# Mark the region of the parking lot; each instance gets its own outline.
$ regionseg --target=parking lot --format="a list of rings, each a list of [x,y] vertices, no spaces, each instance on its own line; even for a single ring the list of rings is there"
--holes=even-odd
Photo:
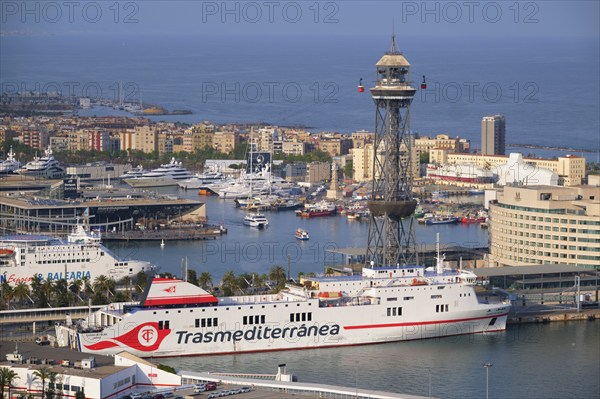
[[[225,392],[238,391],[243,386],[237,385],[221,384],[223,385],[217,385],[217,389],[212,391],[207,391],[195,394],[192,388],[176,391],[176,393],[164,395],[165,399],[202,399],[226,397],[233,399],[277,399],[298,398],[299,395],[295,395],[277,391],[258,389],[252,387],[248,384],[249,391],[226,395]],[[153,399],[157,396],[157,392],[153,395],[149,394],[145,395],[141,395],[141,399]],[[161,399],[159,397],[155,399]],[[132,398],[136,399],[140,398]]]

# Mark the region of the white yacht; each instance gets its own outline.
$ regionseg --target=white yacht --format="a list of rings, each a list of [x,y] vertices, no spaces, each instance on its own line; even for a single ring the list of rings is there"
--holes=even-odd
[[[173,186],[177,185],[178,181],[187,179],[192,177],[192,175],[188,170],[183,167],[181,162],[177,162],[173,157],[170,163],[161,165],[162,166],[149,172],[145,173],[138,177],[123,179],[126,183],[133,187],[150,187]]]
[[[148,170],[144,169],[142,165],[138,165],[137,167],[133,169],[128,171],[119,177],[120,179],[125,180],[125,179],[138,178],[149,172]]]
[[[216,171],[210,171],[203,173],[199,173],[185,180],[178,182],[179,187],[186,190],[191,189],[206,189],[211,185],[216,183],[220,183],[224,182],[228,178],[220,172]]]
[[[13,173],[20,168],[21,164],[18,160],[16,160],[12,147],[11,147],[9,152],[8,155],[7,159],[0,163],[0,174],[11,174]]]
[[[243,221],[244,225],[260,229],[264,229],[268,227],[269,223],[267,218],[263,214],[255,213],[257,214],[248,213],[245,217]]]
[[[32,161],[28,163],[21,169],[19,169],[17,173],[26,176],[28,176],[51,179],[59,179],[65,177],[66,173],[64,168],[60,166],[60,163],[53,156],[51,147],[48,147],[45,151],[45,155],[42,157],[35,157]]]

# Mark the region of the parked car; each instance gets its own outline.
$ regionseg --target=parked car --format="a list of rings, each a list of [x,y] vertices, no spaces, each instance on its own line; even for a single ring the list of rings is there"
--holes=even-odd
[[[143,395],[140,393],[134,393],[130,395],[131,399],[141,399]]]
[[[251,388],[247,386],[245,386],[240,388],[240,393],[245,393],[250,392]]]
[[[204,384],[207,391],[212,391],[217,389],[217,384],[214,382],[209,382],[205,384]]]
[[[164,395],[162,394],[157,394],[152,397],[154,399],[165,399]]]
[[[203,392],[207,390],[205,384],[198,384],[194,386],[193,392],[195,393],[199,393]]]

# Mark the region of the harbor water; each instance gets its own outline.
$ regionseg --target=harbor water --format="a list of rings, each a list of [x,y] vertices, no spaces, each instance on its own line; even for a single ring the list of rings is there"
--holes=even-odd
[[[214,197],[205,197],[208,220],[210,224],[223,225],[229,230],[227,234],[215,240],[201,241],[170,241],[162,248],[158,242],[106,242],[107,246],[120,256],[151,261],[160,267],[160,271],[181,275],[182,258],[188,257],[188,267],[194,269],[198,272],[209,271],[213,277],[213,282],[218,283],[224,272],[231,270],[237,274],[244,273],[267,273],[273,265],[287,266],[289,254],[291,276],[297,276],[298,272],[307,272],[323,273],[325,265],[341,261],[341,256],[335,257],[327,251],[350,247],[360,247],[365,248],[367,244],[368,222],[348,220],[344,215],[314,218],[298,218],[293,211],[266,212],[270,227],[264,230],[253,229],[242,224],[245,211],[235,207],[233,202],[221,200]],[[442,249],[446,246],[459,245],[467,247],[478,247],[488,245],[488,233],[477,225],[442,225],[430,226],[420,225],[415,222],[418,249],[425,244],[435,244],[436,232],[440,233]],[[156,190],[164,193],[177,194],[190,198],[199,199],[196,189],[186,192],[173,188],[161,188]],[[310,233],[310,239],[306,241],[297,240],[294,235],[297,228],[302,228]]]
[[[260,353],[254,354],[159,359],[161,362],[183,370],[274,374],[278,364],[285,363],[290,371],[296,374],[302,382],[326,383],[366,389],[381,390],[451,399],[485,398],[485,362],[494,364],[489,370],[489,398],[578,399],[600,397],[600,368],[598,362],[600,355],[600,320],[563,323],[509,325],[506,332],[486,335],[470,335],[362,346],[324,349]]]
[[[600,369],[597,362],[600,357],[600,321],[581,321],[568,323],[509,325],[507,332],[484,335],[474,335],[353,347],[217,356],[170,358],[156,360],[182,370],[274,374],[277,365],[283,363],[304,382],[327,383],[359,388],[390,391],[445,398],[482,398],[485,394],[485,362],[494,364],[489,371],[490,398],[592,398],[600,395]],[[233,202],[206,196],[207,214],[211,223],[224,224],[229,234],[212,241],[190,241],[168,242],[162,249],[157,242],[139,243],[107,243],[120,254],[156,262],[162,270],[180,275],[182,258],[188,257],[189,266],[198,272],[209,271],[217,284],[225,271],[268,273],[271,266],[278,264],[285,267],[290,253],[292,276],[300,271],[322,273],[324,268],[324,249],[365,246],[369,223],[352,221],[343,216],[307,219],[296,217],[293,212],[267,212],[270,226],[267,230],[256,230],[243,225],[244,211],[235,208]],[[417,240],[419,244],[435,242],[436,233],[440,232],[443,245],[479,246],[487,244],[488,234],[477,225],[449,225],[427,226],[417,224]],[[310,232],[310,241],[302,242],[294,238],[294,231],[298,226]],[[179,194],[192,198],[197,197],[195,190]],[[162,193],[176,193],[176,188],[161,188]]]

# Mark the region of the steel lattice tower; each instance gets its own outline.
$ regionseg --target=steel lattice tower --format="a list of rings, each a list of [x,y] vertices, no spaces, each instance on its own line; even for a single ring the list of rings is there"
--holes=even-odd
[[[393,34],[390,49],[376,64],[377,76],[376,86],[370,89],[376,107],[373,165],[372,195],[368,204],[370,216],[366,265],[385,266],[409,265],[418,263],[415,242],[415,230],[413,214],[417,203],[412,197],[412,172],[411,153],[412,139],[410,131],[410,107],[416,90],[410,83],[410,64],[398,49],[394,35]]]

